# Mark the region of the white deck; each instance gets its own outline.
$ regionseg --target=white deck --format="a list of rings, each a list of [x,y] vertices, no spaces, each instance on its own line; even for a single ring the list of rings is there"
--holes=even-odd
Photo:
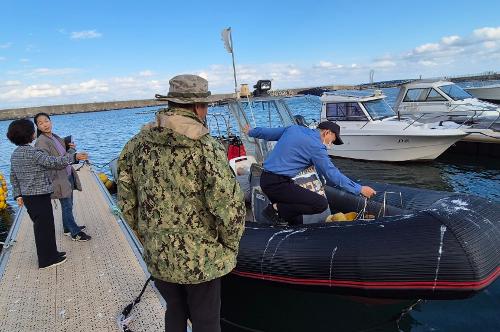
[[[109,202],[95,174],[86,165],[78,172],[84,189],[82,192],[75,191],[74,213],[78,224],[87,226],[86,232],[94,238],[88,242],[76,242],[63,235],[60,204],[54,211],[57,242],[59,251],[67,251],[67,261],[62,265],[44,270],[38,270],[32,223],[24,208],[19,214],[20,221],[16,242],[8,249],[3,277],[0,270],[0,331],[118,331],[117,318],[123,308],[137,296],[147,278],[141,261],[136,257],[137,249],[129,241],[120,220],[112,213]],[[149,285],[140,302],[132,312],[133,320],[129,327],[134,331],[164,331],[164,310],[158,293]]]

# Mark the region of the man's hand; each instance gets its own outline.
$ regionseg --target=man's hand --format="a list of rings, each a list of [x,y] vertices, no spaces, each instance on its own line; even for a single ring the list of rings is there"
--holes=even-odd
[[[83,160],[88,160],[88,154],[85,152],[78,152],[80,153],[76,153],[76,160],[82,161]]]
[[[16,200],[19,207],[22,207],[24,204],[23,199],[22,197],[18,197]]]
[[[361,194],[365,197],[367,198],[371,198],[372,196],[376,194],[376,191],[372,188],[368,186],[362,186],[361,190]]]
[[[253,128],[249,127],[251,126],[247,124],[247,125],[243,127],[243,131],[247,136],[248,134],[248,132]]]

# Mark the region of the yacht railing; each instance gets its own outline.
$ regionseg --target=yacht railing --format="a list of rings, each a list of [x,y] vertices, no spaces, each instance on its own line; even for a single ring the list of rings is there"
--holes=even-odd
[[[471,115],[467,114],[437,114],[434,112],[426,112],[418,113],[419,116],[416,118],[410,115],[404,115],[404,119],[411,119],[413,120],[405,129],[411,126],[416,122],[425,122],[420,120],[424,118],[426,123],[437,121],[441,120],[442,121],[445,119],[449,121],[458,122],[456,123],[460,125],[456,128],[460,128],[468,123],[472,122],[476,119],[480,118],[486,110],[470,110],[462,112],[467,113],[473,112]],[[480,129],[491,129],[494,124],[500,119],[500,111],[492,110],[488,110],[488,112],[496,112],[497,114],[496,118],[491,121],[488,125]],[[464,117],[468,117],[464,120],[455,118],[462,118]]]

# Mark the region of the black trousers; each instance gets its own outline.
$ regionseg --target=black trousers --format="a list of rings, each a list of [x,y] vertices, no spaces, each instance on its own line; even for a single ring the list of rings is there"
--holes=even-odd
[[[191,320],[193,332],[221,332],[220,317],[221,297],[220,292],[221,286],[220,277],[210,281],[198,284],[177,284],[155,279],[155,284],[167,304],[167,309],[165,313],[165,330],[169,332],[185,332],[187,328],[187,319]]]
[[[261,188],[272,203],[277,203],[278,212],[279,216],[286,220],[289,224],[298,224],[302,223],[301,215],[308,215],[320,213],[328,208],[328,202],[325,197],[309,190],[301,187],[293,182],[291,178],[264,171],[261,176],[260,181]]]
[[[38,259],[39,267],[44,267],[50,265],[58,258],[58,253],[56,244],[54,220],[50,194],[43,195],[37,195],[23,196],[23,200],[29,215],[33,223],[34,235]]]

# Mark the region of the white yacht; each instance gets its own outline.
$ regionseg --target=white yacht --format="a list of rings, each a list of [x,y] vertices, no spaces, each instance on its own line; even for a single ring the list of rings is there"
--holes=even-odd
[[[443,126],[459,128],[470,134],[463,140],[468,141],[486,143],[500,143],[500,110],[499,106],[488,102],[479,100],[471,95],[456,84],[446,81],[427,81],[423,80],[409,83],[402,85],[394,108],[401,116],[410,116],[420,122],[431,123],[438,123]]]
[[[489,101],[496,103],[500,103],[500,84],[494,84],[496,85],[479,86],[475,86],[465,87],[464,90],[471,94],[473,96],[479,99]]]
[[[465,137],[466,133],[458,129],[449,129],[442,126],[422,124],[411,119],[401,119],[387,103],[384,95],[378,91],[373,95],[369,96],[339,95],[327,93],[321,97],[322,104],[321,117],[322,121],[326,119],[338,123],[341,128],[341,134],[344,144],[335,146],[329,150],[329,155],[355,159],[385,161],[412,161],[433,160],[447,150],[451,145]]]

